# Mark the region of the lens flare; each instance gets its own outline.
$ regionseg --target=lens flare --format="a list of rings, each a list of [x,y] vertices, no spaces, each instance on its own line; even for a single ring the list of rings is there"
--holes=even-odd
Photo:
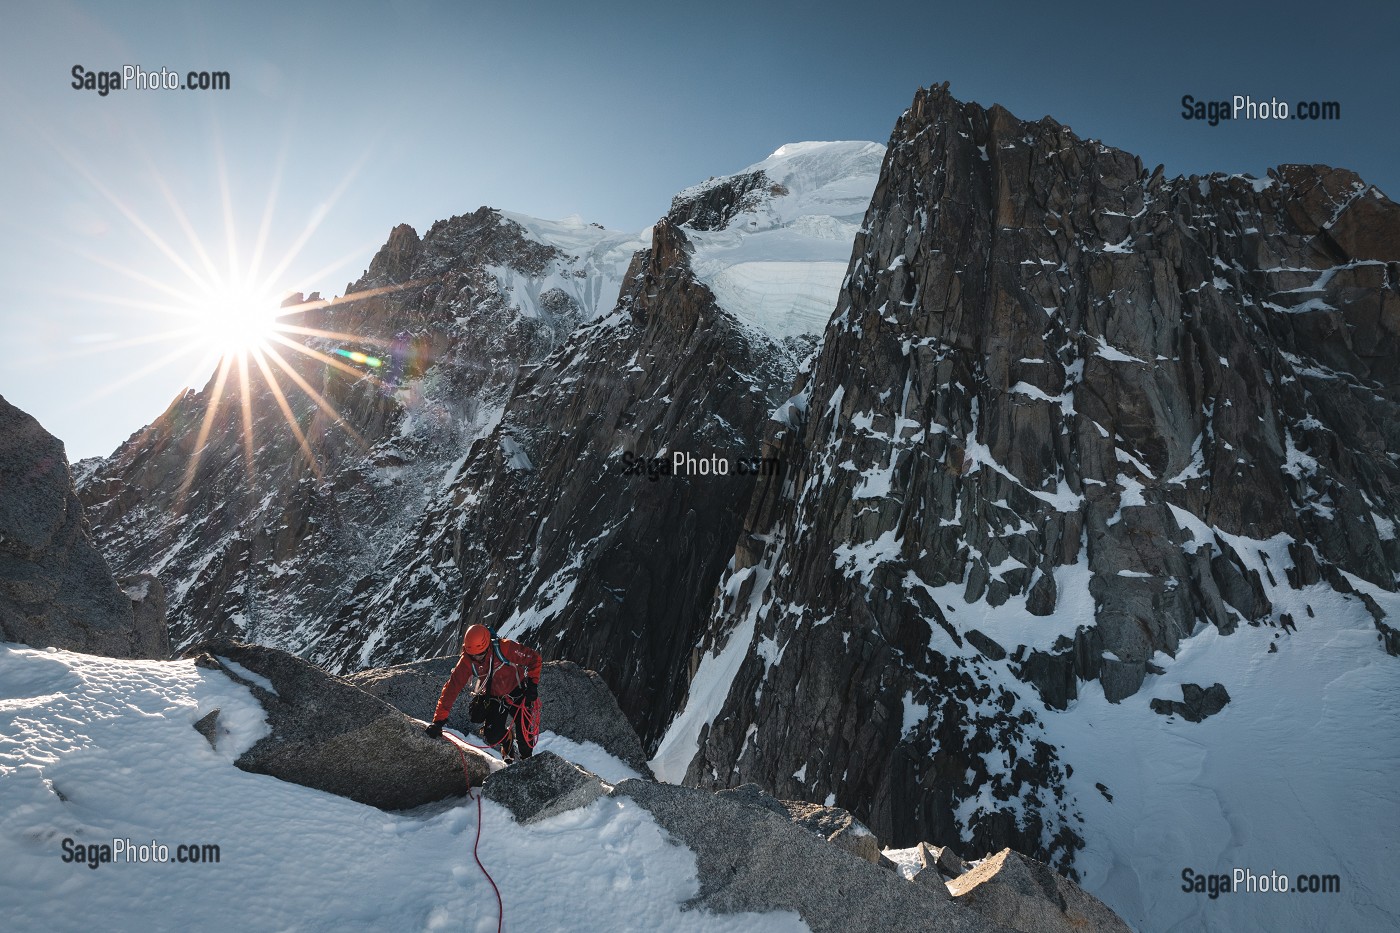
[[[380,368],[383,364],[382,360],[357,351],[352,351],[341,348],[334,349],[335,354],[351,360],[354,362],[367,365],[373,368]]]

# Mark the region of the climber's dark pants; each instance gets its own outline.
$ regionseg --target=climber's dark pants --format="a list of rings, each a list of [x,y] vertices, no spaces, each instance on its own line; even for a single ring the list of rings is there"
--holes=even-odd
[[[499,749],[504,757],[528,758],[532,756],[536,738],[535,727],[531,720],[537,722],[539,703],[525,704],[523,698],[523,689],[519,689],[506,698],[479,696],[473,698],[470,709],[471,721],[483,723],[482,734],[487,743]],[[515,727],[510,737],[505,736],[512,721]]]

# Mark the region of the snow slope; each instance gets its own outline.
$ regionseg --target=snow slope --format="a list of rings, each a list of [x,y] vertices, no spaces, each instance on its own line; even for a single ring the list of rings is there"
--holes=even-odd
[[[787,192],[766,197],[756,206],[733,217],[723,230],[685,230],[695,247],[692,266],[698,278],[712,290],[722,308],[775,337],[821,333],[831,315],[850,260],[853,243],[876,184],[885,147],[877,143],[844,141],[791,143],[735,175],[761,172]],[[735,176],[725,176],[682,191],[676,198],[684,199]]]
[[[496,930],[496,898],[472,858],[478,808],[464,798],[405,813],[386,813],[351,800],[236,769],[231,761],[266,731],[263,713],[249,692],[221,673],[196,668],[191,661],[133,662],[0,645],[0,915],[5,929],[22,931],[301,930]],[[496,803],[483,802],[480,857],[503,890],[506,929],[637,930],[795,931],[808,929],[793,913],[718,915],[679,907],[698,892],[693,853],[671,842],[646,811],[628,800],[603,798],[592,805],[522,828]],[[164,844],[172,861],[88,865],[62,861],[64,837],[86,844],[129,839],[135,845]],[[191,725],[216,706],[230,731],[217,753]],[[172,859],[179,844],[218,844],[217,864],[181,864]],[[583,747],[589,764],[620,780],[627,767],[595,747]],[[543,747],[568,752],[569,740],[547,736]]]

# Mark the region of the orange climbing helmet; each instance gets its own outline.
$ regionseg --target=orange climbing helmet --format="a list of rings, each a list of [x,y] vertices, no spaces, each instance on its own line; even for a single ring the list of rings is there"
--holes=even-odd
[[[463,653],[470,655],[479,656],[487,651],[491,642],[491,633],[485,626],[478,624],[473,624],[465,632],[463,644]]]

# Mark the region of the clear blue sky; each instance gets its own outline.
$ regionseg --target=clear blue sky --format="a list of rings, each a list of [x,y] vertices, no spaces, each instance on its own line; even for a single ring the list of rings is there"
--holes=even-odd
[[[1279,3],[1003,2],[707,3],[458,2],[37,4],[4,0],[0,7],[0,335],[8,351],[0,392],[67,442],[71,459],[106,453],[160,413],[192,373],[196,353],[141,372],[183,345],[179,340],[129,344],[182,321],[145,306],[172,301],[160,286],[188,286],[179,262],[198,268],[197,252],[163,192],[180,205],[194,237],[223,263],[227,244],[219,165],[224,166],[239,266],[247,266],[266,215],[265,273],[281,262],[316,217],[322,218],[276,284],[337,294],[361,272],[394,223],[427,224],[485,204],[550,218],[576,213],[610,227],[637,230],[655,221],[681,186],[744,167],[786,142],[810,139],[885,139],[918,86],[948,80],[959,98],[1004,105],[1024,119],[1048,115],[1176,173],[1262,171],[1278,162],[1321,162],[1353,168],[1395,197],[1400,191],[1400,82],[1394,67],[1400,6],[1390,2]],[[1206,125],[1181,119],[1180,97],[1216,99],[1236,93],[1341,102],[1340,122]],[[225,92],[118,92],[104,97],[70,88],[74,64],[93,70],[139,67],[230,71],[233,89]],[[173,259],[141,231],[142,226],[168,246]]]

